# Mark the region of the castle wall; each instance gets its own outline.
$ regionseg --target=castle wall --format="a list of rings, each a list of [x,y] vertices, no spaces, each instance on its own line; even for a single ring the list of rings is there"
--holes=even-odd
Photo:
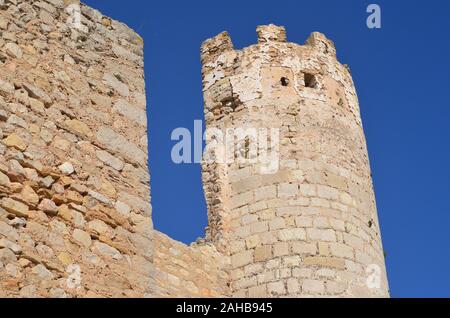
[[[258,27],[258,44],[236,51],[228,34],[223,33],[205,42],[202,47],[203,75],[206,127],[220,130],[242,128],[274,129],[279,131],[279,168],[273,172],[267,173],[267,162],[239,160],[239,156],[230,162],[218,163],[203,163],[203,175],[210,220],[208,236],[224,254],[231,257],[230,277],[233,296],[246,297],[283,296],[298,297],[331,296],[344,297],[389,296],[370,168],[357,97],[349,69],[337,62],[334,44],[319,33],[313,33],[305,46],[287,42],[284,28],[272,26]],[[261,147],[252,152],[254,140],[233,140],[245,160],[258,159]],[[379,269],[380,286],[372,289],[367,283],[372,268]]]
[[[155,283],[153,287],[154,295],[158,297],[226,297],[230,296],[230,292],[228,284],[229,280],[228,274],[225,269],[227,268],[229,259],[220,254],[213,244],[195,244],[191,246],[187,246],[170,238],[163,234],[155,231],[153,237],[154,247],[154,265],[156,272],[154,273]]]
[[[152,250],[149,176],[147,164],[146,109],[142,39],[125,25],[103,16],[100,12],[81,5],[80,26],[74,25],[74,11],[67,11],[68,5],[78,1],[46,0],[38,1],[0,0],[0,290],[0,297],[141,297],[151,293]]]

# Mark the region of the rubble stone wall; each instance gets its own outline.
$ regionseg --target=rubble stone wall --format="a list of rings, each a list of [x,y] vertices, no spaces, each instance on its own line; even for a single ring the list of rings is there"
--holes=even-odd
[[[48,0],[37,1],[1,0],[0,5],[0,283],[0,296],[19,297],[142,297],[151,292],[152,232],[149,179],[147,160],[146,102],[143,68],[143,40],[129,28],[84,5],[80,6],[80,27],[72,23],[75,13],[67,9],[70,4],[78,5],[76,1]]]

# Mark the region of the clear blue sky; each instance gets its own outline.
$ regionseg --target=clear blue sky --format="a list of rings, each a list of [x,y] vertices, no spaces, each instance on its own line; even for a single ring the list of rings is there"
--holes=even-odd
[[[176,239],[188,243],[203,235],[207,220],[199,165],[174,165],[169,154],[174,143],[170,138],[172,130],[180,126],[193,129],[194,119],[203,119],[203,106],[199,49],[202,41],[225,30],[229,31],[236,47],[241,48],[256,43],[255,27],[260,24],[273,23],[286,26],[289,41],[303,43],[311,31],[320,31],[336,42],[339,61],[350,65],[358,91],[373,172],[392,297],[450,297],[450,105],[449,101],[450,83],[450,2],[446,0],[434,1],[292,0],[277,1],[205,1],[84,0],[88,4],[134,28],[144,38],[150,138],[149,143],[153,211],[155,227]],[[369,30],[366,26],[366,6],[371,3],[378,3],[382,9],[382,30]]]

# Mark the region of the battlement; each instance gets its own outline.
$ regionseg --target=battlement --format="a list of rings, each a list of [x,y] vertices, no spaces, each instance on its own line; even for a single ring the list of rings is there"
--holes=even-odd
[[[234,47],[231,38],[227,32],[222,32],[216,36],[207,40],[202,44],[201,49],[201,55],[202,63],[205,64],[214,60],[222,54],[226,52],[234,50]]]
[[[227,52],[235,51],[231,36],[225,31],[205,41],[201,47],[201,51],[202,63],[205,64],[209,63],[217,59],[218,57]],[[268,25],[264,25],[258,26],[256,30],[257,36],[257,45],[274,44],[281,43],[288,44],[285,26]],[[308,46],[313,48],[321,53],[336,56],[336,51],[334,43],[323,34],[319,32],[312,32],[311,34],[304,44],[295,44],[301,46]]]
[[[323,34],[319,32],[313,32],[308,39],[307,38],[306,44],[311,46],[319,50],[323,53],[328,54],[335,56],[336,56],[336,49],[333,41],[329,39]]]
[[[286,42],[287,40],[285,27],[281,26],[276,26],[272,24],[270,25],[258,26],[257,29],[258,43],[277,42]]]

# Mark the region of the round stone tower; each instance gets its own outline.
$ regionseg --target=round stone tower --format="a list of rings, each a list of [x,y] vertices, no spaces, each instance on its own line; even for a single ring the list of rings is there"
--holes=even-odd
[[[203,178],[209,217],[207,239],[215,243],[221,252],[230,257],[229,270],[232,296],[239,297],[287,296],[292,297],[326,296],[339,297],[389,297],[384,258],[368,156],[356,92],[348,67],[337,62],[334,44],[320,33],[312,33],[304,46],[287,42],[284,28],[270,25],[257,27],[258,44],[236,51],[228,34],[224,33],[206,41],[202,47],[202,55],[207,147],[206,154],[211,154],[203,164]]]

